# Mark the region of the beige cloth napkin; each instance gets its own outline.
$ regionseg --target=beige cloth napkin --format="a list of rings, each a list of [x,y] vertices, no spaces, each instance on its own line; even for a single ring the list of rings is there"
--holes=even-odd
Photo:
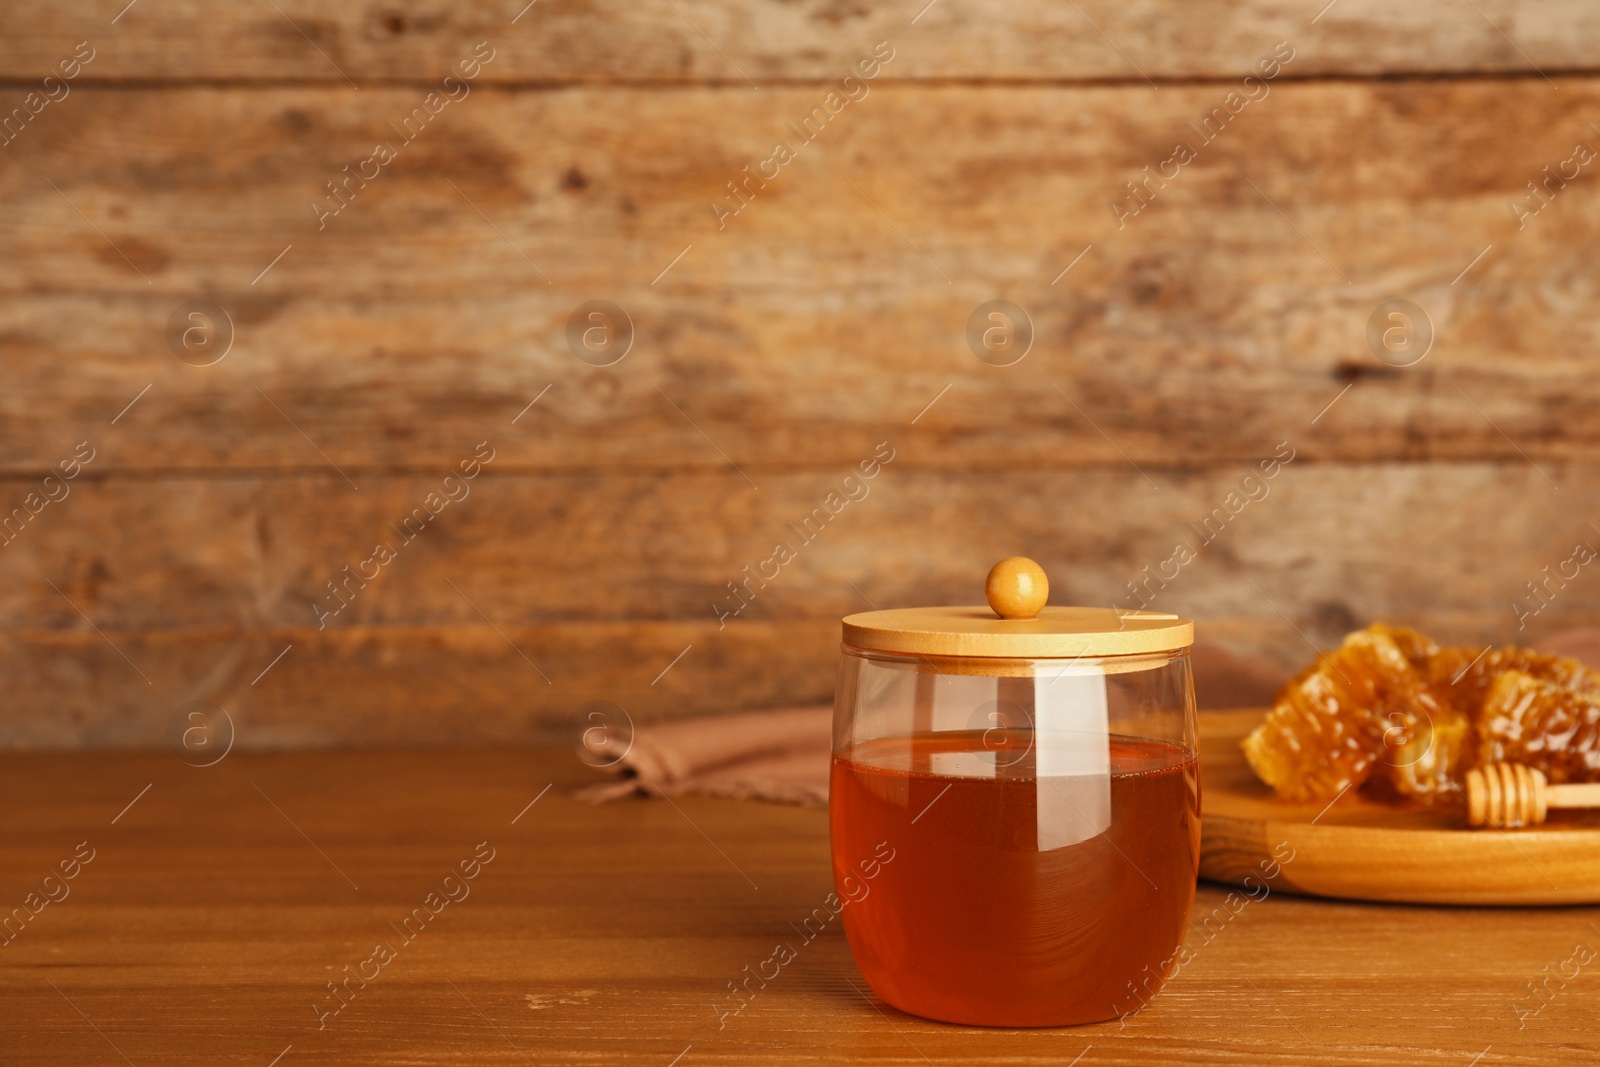
[[[635,728],[630,738],[596,732],[584,736],[583,751],[590,763],[607,765],[622,778],[580,790],[578,797],[597,803],[637,793],[670,796],[693,793],[821,806],[827,801],[831,743],[832,705],[826,705],[690,718]]]
[[[636,794],[675,796],[692,793],[820,806],[827,803],[831,745],[832,706],[811,706],[698,717],[636,727],[630,738],[599,731],[584,736],[583,753],[589,763],[607,767],[616,778],[579,790],[578,797],[596,803]],[[1201,642],[1191,652],[1197,701],[1201,710],[1267,706],[1290,674]],[[1584,628],[1561,632],[1539,643],[1540,651],[1573,657],[1591,665],[1600,663],[1600,629]]]

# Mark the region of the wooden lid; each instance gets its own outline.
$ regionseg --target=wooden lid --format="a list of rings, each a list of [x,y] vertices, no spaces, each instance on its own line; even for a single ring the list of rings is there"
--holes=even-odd
[[[1193,622],[1171,614],[1103,608],[1043,606],[1049,588],[1042,570],[1032,561],[1016,557],[999,562],[990,573],[986,588],[990,605],[895,609],[855,614],[843,619],[843,642],[867,650],[935,656],[1030,658],[1068,658],[1131,655],[1181,650],[1193,644]]]

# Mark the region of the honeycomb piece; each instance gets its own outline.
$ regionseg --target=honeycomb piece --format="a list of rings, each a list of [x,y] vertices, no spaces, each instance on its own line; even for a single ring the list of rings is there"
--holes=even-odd
[[[1436,687],[1429,685],[1431,665],[1441,650],[1433,641],[1413,629],[1377,624],[1369,627],[1367,632],[1389,638],[1411,666],[1413,674],[1391,677],[1379,695],[1378,716],[1383,732],[1384,749],[1373,767],[1369,787],[1373,792],[1386,791],[1395,797],[1428,805],[1454,799],[1453,777],[1472,738],[1470,719],[1458,708],[1443,700]]]
[[[1388,635],[1417,674],[1402,687],[1389,689],[1378,709],[1385,747],[1372,771],[1372,792],[1387,792],[1391,797],[1430,805],[1454,799],[1456,771],[1473,740],[1470,718],[1431,682],[1436,661],[1443,651],[1429,638],[1410,628],[1389,626],[1379,623],[1368,628],[1370,632]]]
[[[1417,802],[1427,806],[1456,803],[1462,770],[1475,764],[1472,754],[1476,747],[1471,718],[1458,707],[1442,702],[1431,718],[1412,709],[1395,706],[1382,714],[1387,725],[1384,736],[1386,748],[1373,771],[1373,778],[1382,782],[1394,797]]]
[[[1592,673],[1570,660],[1564,661],[1590,677],[1578,679],[1578,686],[1569,686],[1519,670],[1506,670],[1493,679],[1488,688],[1476,727],[1479,758],[1484,762],[1515,762],[1542,771],[1551,784],[1600,779],[1600,687],[1594,687]]]
[[[1428,673],[1431,684],[1442,692],[1443,698],[1461,708],[1476,720],[1482,708],[1490,686],[1498,677],[1508,671],[1518,671],[1564,688],[1600,691],[1600,677],[1575,660],[1538,653],[1531,650],[1508,646],[1481,652],[1466,648],[1444,648],[1431,658]]]
[[[1407,652],[1418,653],[1422,647],[1404,632],[1375,627],[1348,635],[1339,649],[1325,655],[1295,678],[1282,690],[1263,723],[1241,743],[1254,773],[1285,799],[1304,802],[1331,800],[1342,791],[1365,781],[1385,751],[1385,732],[1389,725],[1382,715],[1387,708],[1420,708],[1430,716],[1439,709]]]
[[[1406,627],[1394,627],[1381,623],[1375,623],[1368,627],[1369,632],[1383,635],[1389,638],[1406,658],[1413,668],[1425,673],[1428,667],[1441,650],[1437,644],[1417,631]]]
[[[1465,770],[1487,762],[1514,761],[1544,772],[1551,783],[1600,780],[1600,674],[1573,660],[1513,647],[1495,649],[1441,648],[1415,630],[1378,624],[1347,636],[1342,646],[1297,676],[1280,694],[1264,722],[1242,744],[1254,772],[1285,800],[1324,801],[1355,785],[1382,799],[1425,805],[1459,804]]]

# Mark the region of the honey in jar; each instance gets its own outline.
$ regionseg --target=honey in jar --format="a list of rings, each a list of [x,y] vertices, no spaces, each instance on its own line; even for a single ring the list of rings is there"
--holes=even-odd
[[[901,1010],[944,1021],[993,1026],[1056,1026],[1104,1020],[1142,1008],[1173,967],[1192,906],[1199,851],[1199,789],[1188,656],[1193,624],[1170,615],[1043,606],[1044,574],[1028,561],[1002,561],[1025,572],[1038,602],[1030,604],[1021,581],[990,583],[990,608],[950,608],[876,612],[846,618],[830,792],[830,824],[835,880],[844,896],[845,878],[869,857],[880,860],[872,891],[843,911],[846,936],[863,975],[882,999]]]

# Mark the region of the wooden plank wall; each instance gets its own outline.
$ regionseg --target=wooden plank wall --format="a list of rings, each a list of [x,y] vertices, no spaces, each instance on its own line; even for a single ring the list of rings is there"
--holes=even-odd
[[[0,11],[0,204],[0,516],[13,516],[0,545],[0,745],[157,746],[183,708],[225,707],[244,746],[515,742],[563,736],[583,701],[614,700],[638,720],[828,698],[840,615],[869,607],[975,601],[994,558],[1026,552],[1050,570],[1058,602],[1111,603],[1185,543],[1200,549],[1152,603],[1194,615],[1211,641],[1289,667],[1368,619],[1409,620],[1462,643],[1534,637],[1600,617],[1600,579],[1583,567],[1519,630],[1513,599],[1600,534],[1595,166],[1573,160],[1576,145],[1600,146],[1600,10],[1585,2],[1003,2],[859,5],[828,0],[365,3],[25,0]],[[834,491],[854,498],[734,618],[717,618],[729,590]],[[1021,363],[994,367],[967,349],[968,317],[994,298],[1028,309],[1036,339]],[[1391,298],[1422,306],[1436,337],[1420,363],[1393,367],[1368,348],[1368,319]],[[595,367],[569,349],[568,319],[594,299],[624,307],[635,335],[624,360]],[[221,361],[176,357],[195,300],[224,309]],[[771,158],[779,140],[794,156],[736,202],[726,185]],[[820,134],[804,142],[789,127],[848,90]],[[873,49],[890,57],[870,80],[841,81]],[[1203,547],[1193,528],[1221,507],[1226,523]],[[878,452],[874,479],[844,481]]]

